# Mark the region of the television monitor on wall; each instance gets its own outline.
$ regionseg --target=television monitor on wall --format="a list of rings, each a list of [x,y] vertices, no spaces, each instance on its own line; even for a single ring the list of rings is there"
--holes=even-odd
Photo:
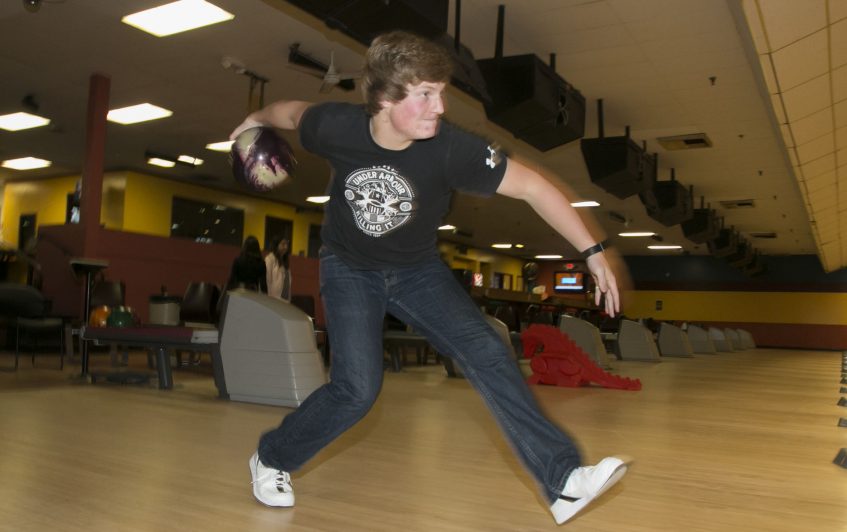
[[[554,293],[581,293],[585,292],[586,288],[584,272],[564,271],[556,271],[554,274]]]

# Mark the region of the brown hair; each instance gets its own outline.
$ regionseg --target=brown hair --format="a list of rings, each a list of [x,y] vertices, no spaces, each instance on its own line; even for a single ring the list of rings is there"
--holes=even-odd
[[[413,85],[423,82],[448,82],[453,70],[453,61],[449,53],[443,46],[420,36],[404,31],[393,31],[376,37],[372,42],[367,52],[362,86],[367,112],[372,115],[378,114],[382,107],[381,102],[385,100],[398,102],[407,96],[407,85]]]

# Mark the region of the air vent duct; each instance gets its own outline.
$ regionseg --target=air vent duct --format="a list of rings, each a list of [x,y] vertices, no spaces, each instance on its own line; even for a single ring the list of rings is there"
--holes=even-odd
[[[712,143],[708,136],[704,133],[691,134],[671,136],[657,138],[657,140],[662,147],[669,151],[687,150],[691,149],[706,148],[710,148]]]
[[[755,201],[752,199],[740,199],[738,200],[724,200],[719,202],[721,206],[726,209],[749,208],[755,207]]]

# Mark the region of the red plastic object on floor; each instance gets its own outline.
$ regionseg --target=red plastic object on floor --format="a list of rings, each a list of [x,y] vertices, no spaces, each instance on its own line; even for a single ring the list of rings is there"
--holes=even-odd
[[[530,366],[534,373],[526,380],[530,384],[546,384],[571,387],[585,386],[593,383],[609,389],[640,390],[642,386],[640,380],[617,376],[604,371],[591,360],[579,347],[557,328],[549,325],[532,324],[521,335],[523,345],[524,357],[531,359]]]

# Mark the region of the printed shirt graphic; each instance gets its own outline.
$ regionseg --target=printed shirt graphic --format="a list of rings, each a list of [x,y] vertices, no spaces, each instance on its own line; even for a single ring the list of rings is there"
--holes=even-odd
[[[358,229],[369,236],[380,237],[397,229],[412,219],[415,194],[407,179],[389,166],[378,166],[354,171],[347,176],[344,183],[344,196],[352,211]]]

